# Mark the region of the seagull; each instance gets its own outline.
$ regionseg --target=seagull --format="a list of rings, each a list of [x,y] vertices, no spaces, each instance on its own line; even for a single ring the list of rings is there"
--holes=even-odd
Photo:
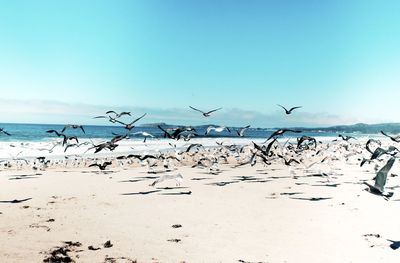
[[[136,132],[131,135],[140,135],[144,137],[144,141],[143,142],[145,143],[148,137],[154,138],[154,136],[152,134],[142,131],[138,132]]]
[[[114,123],[118,120],[117,119],[116,117],[112,117],[108,115],[103,115],[99,116],[93,117],[93,119],[104,118],[108,118],[109,122]]]
[[[112,162],[108,161],[109,162],[105,162],[101,164],[96,163],[89,165],[89,167],[93,167],[96,166],[101,170],[102,170],[102,171],[106,169],[106,167],[112,164]]]
[[[78,148],[83,145],[89,145],[90,143],[91,142],[87,141],[79,144],[78,143],[70,144],[65,145],[64,153],[65,152],[66,152],[68,148],[73,147]]]
[[[128,158],[136,158],[140,160],[141,161],[143,161],[147,159],[157,159],[159,158],[153,155],[147,154],[143,156],[135,154],[131,154],[126,157]]]
[[[59,137],[63,137],[63,141],[62,145],[64,146],[69,140],[75,140],[77,144],[78,142],[79,144],[78,138],[75,136],[66,136],[66,135],[55,130],[48,130],[45,132],[50,133],[54,133]]]
[[[395,161],[395,157],[391,157],[387,162],[378,172],[375,178],[375,184],[371,185],[365,182],[363,183],[365,184],[369,187],[369,191],[374,194],[381,195],[386,197],[390,197],[392,193],[385,194],[384,191],[384,187],[386,183],[388,173],[392,167]]]
[[[209,126],[206,131],[205,134],[206,135],[208,135],[213,129],[216,132],[220,133],[221,132],[225,130],[226,130],[230,133],[231,132],[229,128],[224,126],[217,127],[211,126]]]
[[[367,142],[365,147],[369,153],[370,152],[372,155],[374,151],[372,151],[371,147],[370,149],[370,144],[373,143],[375,143],[379,146],[377,147],[381,146],[381,142],[378,140],[373,139],[369,139]]]
[[[12,135],[3,129],[5,128],[0,128],[0,135],[2,133],[6,135],[10,136]]]
[[[124,112],[118,113],[112,110],[106,112],[107,115],[111,114],[115,114],[115,118],[119,118],[123,116],[124,115],[126,115],[131,116],[130,112]]]
[[[195,108],[191,106],[189,106],[190,108],[203,114],[204,117],[209,117],[211,113],[215,112],[216,111],[220,110],[223,108],[219,108],[206,112],[203,111]]]
[[[302,106],[300,106],[292,107],[291,109],[287,110],[284,106],[277,104],[279,106],[284,109],[286,114],[288,115],[292,113],[293,110],[300,108],[302,108]]]
[[[158,125],[157,127],[164,132],[164,138],[176,139],[178,140],[182,137],[182,133],[187,132],[189,132],[191,135],[193,131],[196,131],[191,127],[180,127],[174,128],[171,130],[174,132],[168,132],[172,129],[165,129]],[[194,134],[193,134],[193,135],[197,136]]]
[[[299,164],[301,163],[297,160],[292,158],[288,160],[283,156],[278,154],[277,156],[282,159],[284,160],[285,165],[290,166],[292,162],[294,162],[298,164]]]
[[[239,137],[244,137],[244,133],[249,127],[250,129],[250,125],[248,125],[246,126],[241,128],[237,130],[236,131]]]
[[[270,139],[275,137],[278,136],[282,135],[287,132],[301,133],[302,132],[298,130],[286,129],[280,129],[271,134],[269,138],[265,141],[271,140]]]
[[[393,141],[398,143],[399,141],[400,143],[400,135],[395,136],[391,136],[387,134],[383,131],[380,132],[385,136],[388,137]]]
[[[387,241],[391,242],[390,247],[394,250],[398,249],[399,247],[400,249],[400,241],[396,241],[387,239]]]
[[[125,126],[124,128],[130,131],[136,126],[132,125],[141,119],[145,116],[146,116],[146,113],[144,114],[140,117],[127,124],[117,120],[115,121]]]
[[[83,127],[84,126],[79,125],[69,124],[67,125],[65,125],[61,132],[62,133],[68,128],[77,129],[79,128],[80,129],[84,132],[82,133],[85,133],[85,131]]]
[[[155,186],[157,184],[169,179],[175,179],[176,181],[176,185],[179,186],[183,179],[183,176],[179,173],[175,174],[167,174],[160,177],[153,182],[150,186]]]
[[[299,138],[297,138],[297,149],[301,148],[302,143],[306,141],[310,142],[308,143],[313,143],[316,149],[317,145],[317,142],[315,138],[308,136],[303,136]],[[308,148],[308,145],[307,146]]]
[[[341,134],[339,134],[338,137],[340,137],[345,141],[350,141],[348,140],[352,139],[356,140],[356,138],[351,136],[345,136]]]

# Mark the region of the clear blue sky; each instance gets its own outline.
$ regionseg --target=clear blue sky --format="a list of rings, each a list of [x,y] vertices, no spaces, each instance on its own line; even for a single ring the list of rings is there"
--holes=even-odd
[[[223,121],[228,125],[247,121],[256,126],[297,124],[326,125],[333,123],[400,121],[400,1],[333,1],[310,0],[240,1],[170,1],[166,0],[118,1],[21,1],[0,1],[0,79],[1,99],[6,101],[0,108],[0,121],[26,121],[27,115],[34,122],[55,122],[55,116],[50,116],[56,101],[81,109],[83,115],[75,114],[78,122],[92,122],[89,116],[100,114],[104,108],[117,107],[149,112],[146,122],[166,120],[188,122],[198,120],[198,115],[188,109],[188,105],[206,109],[223,107],[223,111],[215,115],[215,121]],[[290,106],[303,105],[297,116],[282,120],[277,117],[286,118],[277,107],[277,103]],[[184,117],[174,117],[174,109]],[[97,113],[88,111],[99,105]],[[64,118],[69,121],[67,108]]]

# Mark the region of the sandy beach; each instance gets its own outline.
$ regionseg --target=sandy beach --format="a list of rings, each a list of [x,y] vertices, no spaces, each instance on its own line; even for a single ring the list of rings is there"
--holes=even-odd
[[[192,168],[189,163],[174,166],[170,174],[179,173],[184,177],[179,186],[175,180],[167,180],[154,186],[149,185],[163,173],[161,167],[150,169],[138,161],[122,165],[116,161],[103,172],[93,167],[64,167],[56,165],[43,169],[34,170],[26,168],[3,169],[0,173],[0,231],[2,238],[0,257],[3,262],[51,262],[56,256],[77,262],[396,262],[399,251],[392,250],[387,239],[398,240],[400,235],[397,217],[392,213],[400,208],[400,200],[396,193],[388,200],[365,191],[366,187],[362,182],[366,180],[370,182],[375,175],[373,163],[359,167],[361,154],[348,155],[339,151],[331,151],[331,160],[305,169],[305,163],[286,166],[278,158],[266,166],[260,163],[233,168],[237,162],[228,158],[228,163],[220,162],[217,174],[209,173],[209,169]],[[399,186],[398,168],[394,166],[388,179],[387,188]],[[335,149],[340,149],[346,142],[338,142]],[[310,156],[307,162],[318,158]],[[318,147],[327,147],[325,142]]]

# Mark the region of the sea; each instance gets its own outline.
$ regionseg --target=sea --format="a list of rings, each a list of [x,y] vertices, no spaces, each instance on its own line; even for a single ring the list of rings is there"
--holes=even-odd
[[[10,137],[0,132],[0,142],[20,141],[25,142],[42,142],[54,140],[57,135],[45,132],[51,130],[55,130],[59,132],[64,128],[64,125],[54,124],[36,124],[2,123],[0,127],[12,135]],[[107,140],[115,136],[115,134],[125,135],[128,131],[122,127],[117,125],[109,126],[83,125],[85,132],[84,134],[81,129],[68,129],[63,133],[69,136],[76,136],[81,139],[102,139]],[[238,138],[236,131],[239,128],[231,128],[231,133],[225,130],[222,132],[216,132],[212,131],[207,135],[205,135],[206,130],[206,126],[194,126],[198,135],[197,138]],[[139,126],[132,129],[129,136],[129,140],[144,140],[143,136],[139,134],[134,134],[137,132],[146,132],[152,134],[155,138],[162,139],[164,134],[157,126]],[[255,139],[260,139],[267,138],[277,129],[267,128],[250,128],[246,130],[244,138]],[[339,132],[315,131],[306,130],[301,133],[293,133],[289,132],[285,133],[285,137],[290,138],[298,137],[304,135],[315,137],[338,137]],[[354,136],[366,136],[366,134],[352,133],[341,133],[344,134]],[[173,126],[165,126],[169,128]],[[146,140],[150,140],[153,138],[149,138]]]

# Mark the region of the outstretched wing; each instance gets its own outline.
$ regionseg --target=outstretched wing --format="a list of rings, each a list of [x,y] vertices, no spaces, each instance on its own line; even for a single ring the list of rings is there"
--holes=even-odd
[[[283,106],[279,104],[276,104],[285,110],[285,112],[288,112],[288,110]]]
[[[223,108],[218,108],[207,112],[206,114],[210,114],[214,112],[222,109]]]
[[[143,118],[143,117],[147,115],[147,113],[144,114],[138,118],[134,120],[130,123],[131,125]]]
[[[303,107],[301,106],[295,106],[297,107],[293,107],[288,111],[290,112],[296,109],[301,108]]]
[[[190,108],[196,111],[200,112],[204,114],[204,112],[191,106],[189,106]]]
[[[384,187],[386,183],[387,175],[390,170],[392,167],[395,161],[395,158],[391,157],[393,158],[390,158],[383,168],[380,169],[377,174],[375,180],[375,187],[383,193],[384,191]]]

